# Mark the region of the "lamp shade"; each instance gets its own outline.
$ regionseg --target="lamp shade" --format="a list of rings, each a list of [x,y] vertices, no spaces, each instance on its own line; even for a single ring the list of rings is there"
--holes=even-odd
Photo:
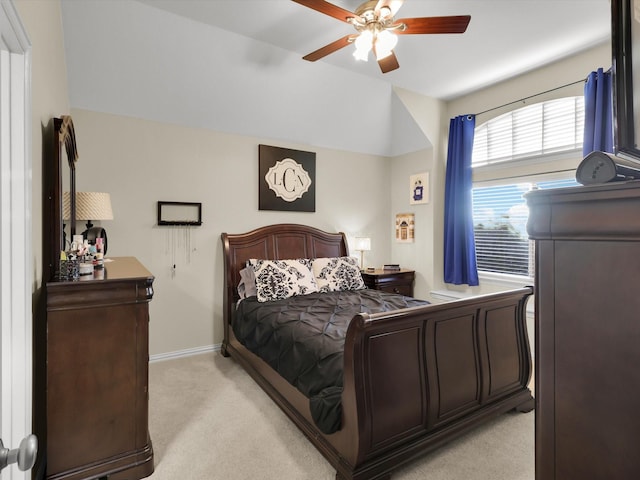
[[[354,250],[359,251],[370,251],[371,249],[371,239],[368,237],[356,237],[355,240],[355,245]]]
[[[382,30],[377,36],[375,42],[375,51],[377,60],[380,60],[390,55],[397,44],[398,40],[398,36],[392,33],[387,30]]]
[[[113,220],[113,215],[109,193],[97,192],[76,192],[76,220]],[[70,214],[70,192],[63,192],[63,220],[69,220]]]
[[[357,60],[367,61],[369,51],[372,49],[374,37],[373,33],[369,30],[364,30],[356,39],[354,43],[356,48],[353,54]]]

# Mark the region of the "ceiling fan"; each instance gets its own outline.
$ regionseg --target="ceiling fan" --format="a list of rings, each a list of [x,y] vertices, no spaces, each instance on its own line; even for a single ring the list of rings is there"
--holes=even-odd
[[[356,46],[354,57],[360,60],[367,60],[370,50],[374,53],[383,74],[399,68],[398,61],[393,50],[397,43],[397,35],[416,34],[431,34],[464,33],[470,21],[470,15],[394,19],[395,15],[405,0],[372,0],[364,2],[353,13],[347,10],[323,0],[292,0],[295,2],[350,24],[356,29],[358,33],[345,36],[303,57],[304,60],[315,61],[328,55],[352,43]]]

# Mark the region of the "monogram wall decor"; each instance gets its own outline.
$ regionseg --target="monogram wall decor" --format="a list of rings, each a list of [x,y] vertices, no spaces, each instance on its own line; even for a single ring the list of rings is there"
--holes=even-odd
[[[315,152],[309,152],[264,145],[259,145],[259,210],[268,210],[315,212]]]

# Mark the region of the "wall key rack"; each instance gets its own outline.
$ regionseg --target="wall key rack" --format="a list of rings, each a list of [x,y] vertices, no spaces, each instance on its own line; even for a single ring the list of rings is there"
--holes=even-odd
[[[157,201],[157,224],[160,226],[198,226],[202,225],[202,203],[193,202]]]

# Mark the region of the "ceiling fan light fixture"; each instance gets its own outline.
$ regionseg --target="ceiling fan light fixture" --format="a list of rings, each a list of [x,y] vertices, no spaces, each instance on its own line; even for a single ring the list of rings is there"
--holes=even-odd
[[[380,20],[393,16],[392,13],[391,9],[387,6],[382,6],[384,7],[380,8],[378,15]]]
[[[390,55],[397,44],[398,40],[398,36],[392,33],[387,30],[383,30],[378,33],[375,39],[375,48],[376,58],[379,60],[386,57]]]
[[[398,40],[397,34],[441,34],[464,33],[471,18],[471,15],[464,15],[429,17],[414,17],[395,20],[395,16],[405,0],[366,0],[352,12],[336,5],[326,0],[292,0],[298,3],[351,25],[359,33],[355,35],[347,35],[303,57],[307,61],[316,61],[355,42],[355,50],[352,55],[358,60],[368,61],[369,51],[373,51],[383,74],[396,70],[399,66],[394,50]]]
[[[369,30],[364,30],[358,36],[355,41],[355,45],[356,49],[353,54],[356,59],[366,61],[368,60],[368,52],[372,49],[373,45],[374,37],[373,33]]]
[[[353,55],[356,60],[363,61],[368,61],[368,51],[367,51],[360,49],[356,49],[353,53]]]

